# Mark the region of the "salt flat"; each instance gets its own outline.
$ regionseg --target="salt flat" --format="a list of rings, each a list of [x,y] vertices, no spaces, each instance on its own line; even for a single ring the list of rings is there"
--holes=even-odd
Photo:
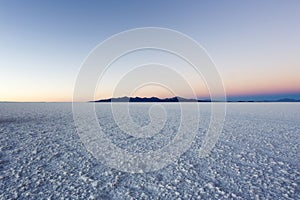
[[[0,103],[0,143],[1,147],[0,162],[0,199],[56,199],[60,198],[103,199],[242,199],[300,199],[300,103],[227,103],[227,113],[223,131],[216,145],[208,157],[201,158],[197,150],[201,147],[210,119],[210,103],[199,103],[201,119],[198,123],[198,131],[190,148],[173,163],[157,171],[145,173],[128,173],[110,168],[96,159],[88,152],[76,131],[72,113],[72,104],[68,103]],[[96,104],[96,111],[99,122],[107,137],[117,146],[130,152],[141,152],[154,151],[166,145],[175,137],[180,121],[180,110],[177,104],[161,104],[166,108],[167,117],[162,129],[150,138],[137,138],[121,130],[113,119],[113,115],[110,111],[110,104]],[[130,113],[134,122],[145,127],[150,121],[148,110],[152,104],[138,104],[130,103]]]

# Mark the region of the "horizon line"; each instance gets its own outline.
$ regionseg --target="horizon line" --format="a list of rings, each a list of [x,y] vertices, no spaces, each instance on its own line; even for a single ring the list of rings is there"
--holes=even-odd
[[[300,102],[300,98],[296,98],[284,97],[278,98],[274,97],[273,99],[269,100],[265,99],[259,100],[252,100],[248,99],[242,100],[229,100],[230,97],[231,98],[235,98],[233,97],[235,96],[228,97],[227,96],[225,101],[215,101],[210,99],[212,98],[196,98],[198,99],[192,98],[186,98],[179,96],[175,96],[163,98],[161,98],[154,96],[149,97],[143,96],[145,97],[135,96],[122,96],[118,97],[106,98],[96,100],[84,101],[0,101],[0,103],[94,103],[123,103],[121,102],[112,102],[114,101],[106,102],[98,102],[101,101],[124,98],[136,98],[145,99],[156,98],[160,100],[164,100],[176,98],[181,98],[187,100],[193,100],[198,101],[193,103],[204,103],[225,102],[231,103],[238,102],[250,102],[248,103],[257,102],[264,102],[268,103],[275,102],[273,103],[287,102],[291,103],[292,102]],[[167,102],[152,102],[148,101],[150,103],[169,103]],[[131,103],[144,103],[142,102],[132,102],[128,101]],[[171,103],[176,103],[176,102],[168,102]],[[146,104],[148,102],[146,101],[145,101]],[[177,103],[180,102],[182,101],[178,101]],[[239,97],[235,97],[236,99],[237,98]],[[189,102],[192,103],[194,102]]]

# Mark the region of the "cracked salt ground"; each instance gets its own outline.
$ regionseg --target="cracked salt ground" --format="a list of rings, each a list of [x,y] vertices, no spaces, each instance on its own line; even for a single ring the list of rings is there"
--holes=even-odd
[[[227,115],[223,133],[214,149],[208,157],[200,158],[197,151],[200,147],[206,132],[209,121],[209,104],[200,104],[201,114],[198,133],[190,149],[186,152],[174,163],[158,171],[139,174],[131,174],[108,168],[96,159],[87,151],[77,135],[73,121],[71,104],[63,103],[0,103],[0,110],[0,174],[0,199],[58,199],[62,198],[79,199],[245,199],[300,199],[300,111],[300,104],[296,103],[284,104],[280,103],[272,104],[227,104]],[[110,132],[106,132],[107,137],[120,147],[129,151],[144,152],[160,148],[174,138],[180,117],[180,113],[176,104],[164,104],[169,114],[164,127],[159,133],[151,138],[136,138],[121,131],[114,122],[107,104],[97,104],[96,109],[101,125]],[[149,124],[148,104],[132,104],[131,114],[135,122],[144,125]]]

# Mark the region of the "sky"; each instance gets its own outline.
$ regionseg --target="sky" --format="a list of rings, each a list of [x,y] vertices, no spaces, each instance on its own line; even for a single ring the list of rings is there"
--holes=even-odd
[[[129,29],[145,27],[160,27],[172,29],[183,33],[191,37],[204,47],[215,64],[222,78],[227,96],[231,98],[246,98],[250,99],[291,97],[300,99],[300,11],[300,1],[296,0],[282,1],[273,0],[255,1],[240,1],[236,0],[220,1],[124,1],[73,1],[69,0],[33,1],[0,0],[0,101],[72,101],[74,85],[82,64],[92,50],[101,42],[113,35]],[[124,59],[114,65],[103,81],[103,85],[96,94],[96,98],[108,98],[115,94],[112,86],[120,81],[120,72],[128,69],[136,61],[155,60],[160,62],[167,61],[170,55],[146,51]],[[166,97],[172,94],[165,88],[154,85],[146,86],[129,94],[125,93],[127,83],[123,83],[118,95],[154,96]],[[203,80],[191,81],[198,97],[204,99],[207,95],[207,91]],[[178,94],[187,97],[192,96],[181,89]],[[176,63],[174,58],[170,65],[180,64],[180,60]],[[179,67],[184,69],[189,67],[183,63]]]

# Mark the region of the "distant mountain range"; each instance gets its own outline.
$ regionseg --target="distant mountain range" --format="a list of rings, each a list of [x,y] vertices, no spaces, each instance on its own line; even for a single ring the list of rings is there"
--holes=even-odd
[[[126,97],[113,98],[96,100],[97,101],[89,101],[92,102],[100,102],[98,103],[105,102],[213,102],[209,99],[205,99],[201,100],[197,99],[188,99],[180,97],[176,97],[166,98],[161,99],[157,97],[128,97],[124,96]],[[250,101],[226,101],[229,102],[300,102],[300,99],[296,99],[284,98],[283,99],[273,100],[268,100]]]

